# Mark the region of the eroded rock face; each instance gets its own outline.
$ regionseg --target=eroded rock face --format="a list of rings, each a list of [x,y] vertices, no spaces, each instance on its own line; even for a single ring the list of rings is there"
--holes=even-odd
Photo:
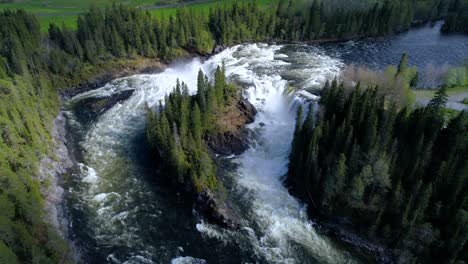
[[[60,97],[64,100],[71,98],[76,95],[92,90],[96,89],[103,86],[113,80],[123,77],[141,73],[145,74],[162,72],[166,67],[164,63],[158,60],[152,59],[142,59],[129,66],[124,66],[120,65],[115,68],[103,69],[102,72],[98,73],[90,79],[84,80],[79,84],[63,89],[60,93]]]
[[[226,47],[222,45],[218,45],[214,46],[214,47],[212,51],[212,55],[218,54],[219,53],[223,51]]]
[[[244,126],[253,122],[257,111],[253,105],[248,100],[241,98],[238,102],[219,122],[224,129],[219,132],[205,136],[205,140],[211,150],[218,154],[225,155],[229,155],[233,154],[238,155],[248,149],[249,145],[249,130]]]
[[[205,141],[211,150],[217,154],[225,155],[229,155],[233,154],[238,155],[249,148],[249,130],[246,126],[254,121],[257,111],[253,105],[239,94],[238,101],[228,106],[225,113],[217,122],[218,132],[212,133],[205,136]],[[195,204],[196,210],[202,214],[209,221],[224,227],[233,228],[239,228],[241,219],[239,209],[228,199],[223,199],[211,190],[207,189],[202,192],[197,194]]]
[[[111,108],[118,103],[128,99],[134,92],[133,88],[129,90],[125,90],[107,97],[95,98],[97,97],[92,97],[84,99],[74,106],[74,111],[77,117],[81,122],[85,123],[96,118],[104,112]]]
[[[195,208],[206,217],[209,222],[215,223],[223,227],[232,228],[236,229],[240,227],[240,221],[239,214],[236,209],[229,205],[228,201],[221,201],[211,190],[207,189],[202,192],[198,194],[195,204]]]

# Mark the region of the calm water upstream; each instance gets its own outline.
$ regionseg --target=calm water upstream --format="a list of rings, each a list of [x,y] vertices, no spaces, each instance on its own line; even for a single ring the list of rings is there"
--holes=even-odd
[[[438,33],[438,26],[419,28],[399,36],[377,40],[368,40],[310,46],[252,44],[233,47],[203,62],[198,59],[173,65],[161,74],[137,75],[112,81],[103,87],[74,97],[68,103],[69,130],[75,146],[73,151],[79,162],[73,174],[67,178],[64,185],[68,193],[66,200],[72,240],[78,244],[84,263],[361,263],[366,261],[353,250],[346,248],[319,232],[307,217],[305,205],[290,196],[281,183],[286,170],[294,126],[295,110],[298,104],[309,102],[314,96],[299,90],[303,88],[316,87],[339,74],[345,63],[357,63],[379,68],[397,63],[403,51],[410,53],[410,63],[424,68],[428,62],[459,64],[468,56],[468,38],[461,36],[443,36]],[[208,224],[172,189],[153,182],[144,149],[145,103],[153,106],[172,90],[177,78],[187,83],[191,93],[195,92],[197,71],[201,69],[210,76],[215,68],[224,61],[229,78],[243,84],[245,97],[257,107],[259,112],[254,123],[248,126],[255,131],[251,148],[238,157],[219,157],[235,165],[225,169],[228,178],[234,181],[228,193],[242,210],[242,228],[235,231]],[[116,105],[95,119],[82,119],[74,110],[87,98],[105,96],[130,89],[136,90],[130,98]],[[299,89],[291,93],[285,92],[290,84]]]

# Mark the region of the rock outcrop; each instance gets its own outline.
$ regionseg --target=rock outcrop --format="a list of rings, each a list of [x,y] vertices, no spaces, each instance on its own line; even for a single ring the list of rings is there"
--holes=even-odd
[[[240,227],[240,222],[239,217],[238,210],[231,205],[228,200],[220,201],[213,192],[207,189],[200,193],[199,193],[195,202],[195,208],[209,221],[217,224],[223,227],[231,228],[236,229]]]
[[[257,111],[253,105],[247,100],[241,97],[236,104],[232,106],[227,110],[225,115],[217,121],[218,127],[223,128],[218,131],[205,136],[205,140],[210,149],[217,154],[225,155],[229,155],[233,154],[238,155],[248,149],[249,145],[249,131],[245,126],[253,122]]]
[[[78,103],[73,106],[73,110],[75,113],[78,119],[84,123],[88,121],[97,118],[101,114],[111,108],[118,103],[128,99],[134,92],[133,88],[128,90],[124,90],[105,97],[91,97],[82,99]]]
[[[63,100],[69,99],[76,95],[92,90],[96,89],[103,86],[109,82],[116,79],[137,74],[152,73],[156,73],[161,72],[167,67],[164,63],[158,60],[154,59],[140,59],[136,60],[131,60],[126,64],[121,65],[117,65],[113,68],[105,68],[100,70],[100,72],[95,74],[92,78],[81,81],[78,85],[74,85],[62,90],[60,95]]]

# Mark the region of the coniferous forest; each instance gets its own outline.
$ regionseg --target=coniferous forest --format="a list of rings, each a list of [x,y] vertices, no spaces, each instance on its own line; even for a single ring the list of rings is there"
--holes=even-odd
[[[464,0],[459,0],[457,1],[453,1],[449,6],[447,15],[445,19],[445,23],[442,29],[442,31],[447,33],[451,32],[468,33],[468,1]]]
[[[334,81],[324,87],[317,114],[313,109],[313,104],[307,112],[300,108],[298,112],[287,181],[293,192],[311,205],[311,211],[328,219],[335,220],[341,217],[348,219],[351,227],[371,238],[377,239],[394,249],[400,263],[455,263],[466,258],[467,220],[466,202],[468,167],[468,113],[463,111],[449,121],[445,118],[446,88],[441,88],[426,107],[413,109],[401,105],[379,93],[379,87],[362,87],[358,84],[354,89],[345,89],[343,85]]]
[[[147,58],[169,62],[182,57],[211,54],[216,47],[225,47],[246,42],[293,42],[334,41],[392,35],[408,30],[414,24],[445,19],[444,32],[467,32],[467,0],[402,0],[370,1],[349,5],[344,1],[280,1],[273,9],[262,9],[253,1],[239,1],[229,5],[214,5],[207,13],[188,7],[180,7],[174,15],[155,17],[145,10],[112,5],[105,9],[92,8],[78,18],[76,30],[52,23],[46,32],[42,32],[36,16],[24,10],[0,10],[0,263],[68,263],[67,255],[70,249],[65,241],[44,218],[44,195],[41,191],[48,186],[47,180],[38,180],[40,159],[47,156],[57,159],[53,152],[52,123],[60,108],[59,95],[109,69]],[[360,87],[350,90],[335,81],[324,88],[318,112],[299,110],[287,183],[296,195],[311,204],[311,210],[328,219],[338,216],[349,217],[352,228],[397,250],[402,263],[447,262],[466,261],[467,219],[466,205],[468,158],[467,142],[468,118],[465,110],[450,120],[444,113],[445,92],[442,88],[426,108],[415,108],[392,100],[379,93],[379,87]],[[164,159],[166,169],[175,177],[171,180],[193,194],[208,189],[223,192],[223,183],[216,178],[217,171],[204,137],[223,129],[217,122],[240,97],[239,87],[227,82],[224,67],[219,67],[212,82],[200,71],[197,95],[189,95],[186,83],[175,83],[175,92],[167,96],[157,109],[148,109],[147,141],[155,159]]]
[[[208,152],[208,147],[204,140],[206,134],[210,134],[223,129],[217,120],[222,116],[226,115],[230,106],[236,103],[240,96],[238,87],[226,82],[224,68],[217,67],[214,80],[210,82],[200,69],[198,76],[197,85],[197,92],[194,96],[189,95],[187,84],[177,82],[174,92],[167,96],[164,101],[165,105],[160,104],[156,111],[148,109],[146,138],[156,158],[162,160],[165,167],[169,170],[170,179],[173,183],[180,184],[189,193],[197,194],[207,189],[219,193],[223,192],[223,183],[216,178],[216,167]]]

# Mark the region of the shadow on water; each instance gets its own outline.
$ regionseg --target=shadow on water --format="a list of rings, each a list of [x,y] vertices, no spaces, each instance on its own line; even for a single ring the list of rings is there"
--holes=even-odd
[[[75,161],[76,165],[69,175],[65,176],[64,185],[66,192],[66,214],[70,220],[69,236],[75,243],[79,249],[81,258],[84,263],[119,263],[127,260],[131,263],[154,263],[143,261],[149,260],[159,263],[170,263],[175,257],[189,256],[206,260],[209,263],[238,263],[255,260],[244,254],[236,247],[228,243],[224,244],[213,238],[204,237],[196,228],[201,219],[192,208],[192,199],[183,195],[167,182],[159,180],[158,174],[167,173],[151,157],[146,146],[144,127],[139,128],[137,133],[128,136],[125,153],[119,159],[123,161],[114,172],[109,172],[116,175],[124,187],[118,185],[117,181],[113,183],[116,189],[135,187],[145,189],[143,193],[135,192],[130,194],[126,192],[120,192],[132,197],[128,200],[130,204],[126,205],[125,211],[139,207],[121,228],[132,230],[131,234],[138,243],[125,243],[109,241],[104,244],[96,238],[103,234],[94,232],[96,213],[92,207],[88,207],[89,200],[84,198],[88,185],[83,182],[83,174],[81,166],[85,161],[82,153],[86,150],[80,145],[85,137],[85,132],[97,121],[99,116],[94,116],[89,119],[80,119],[81,123],[69,117],[67,129],[69,138],[68,143],[71,154]],[[125,181],[133,177],[137,184],[126,184]],[[121,235],[127,235],[123,231]]]
[[[292,122],[294,116],[283,102],[283,90],[286,85],[307,88],[320,85],[328,78],[333,78],[345,63],[354,63],[380,67],[398,62],[402,52],[410,53],[410,63],[418,65],[425,61],[460,63],[468,52],[467,37],[436,35],[437,25],[433,28],[421,28],[393,38],[320,45],[287,45],[283,46],[254,44],[231,48],[203,63],[195,61],[184,63],[187,67],[169,69],[166,73],[125,78],[110,83],[107,91],[135,89],[135,94],[120,105],[94,117],[76,117],[77,112],[69,108],[68,119],[69,146],[77,166],[64,180],[67,214],[70,224],[70,236],[81,249],[84,263],[168,263],[177,259],[184,263],[214,263],[267,263],[269,259],[276,263],[336,263],[369,262],[366,256],[326,235],[303,215],[303,205],[288,194],[279,180],[288,161],[286,156],[294,126]],[[262,127],[261,122],[271,127],[262,131],[267,146],[252,147],[251,152],[233,159],[218,157],[220,173],[227,183],[229,196],[239,207],[244,224],[240,230],[227,230],[205,223],[192,208],[192,203],[170,185],[158,180],[158,174],[164,173],[146,149],[144,130],[144,116],[141,105],[145,100],[162,98],[171,89],[167,84],[179,76],[195,80],[199,66],[208,71],[226,60],[228,74],[237,76],[250,87],[251,101],[260,106],[266,104],[255,126]],[[78,100],[77,109],[84,106]]]

